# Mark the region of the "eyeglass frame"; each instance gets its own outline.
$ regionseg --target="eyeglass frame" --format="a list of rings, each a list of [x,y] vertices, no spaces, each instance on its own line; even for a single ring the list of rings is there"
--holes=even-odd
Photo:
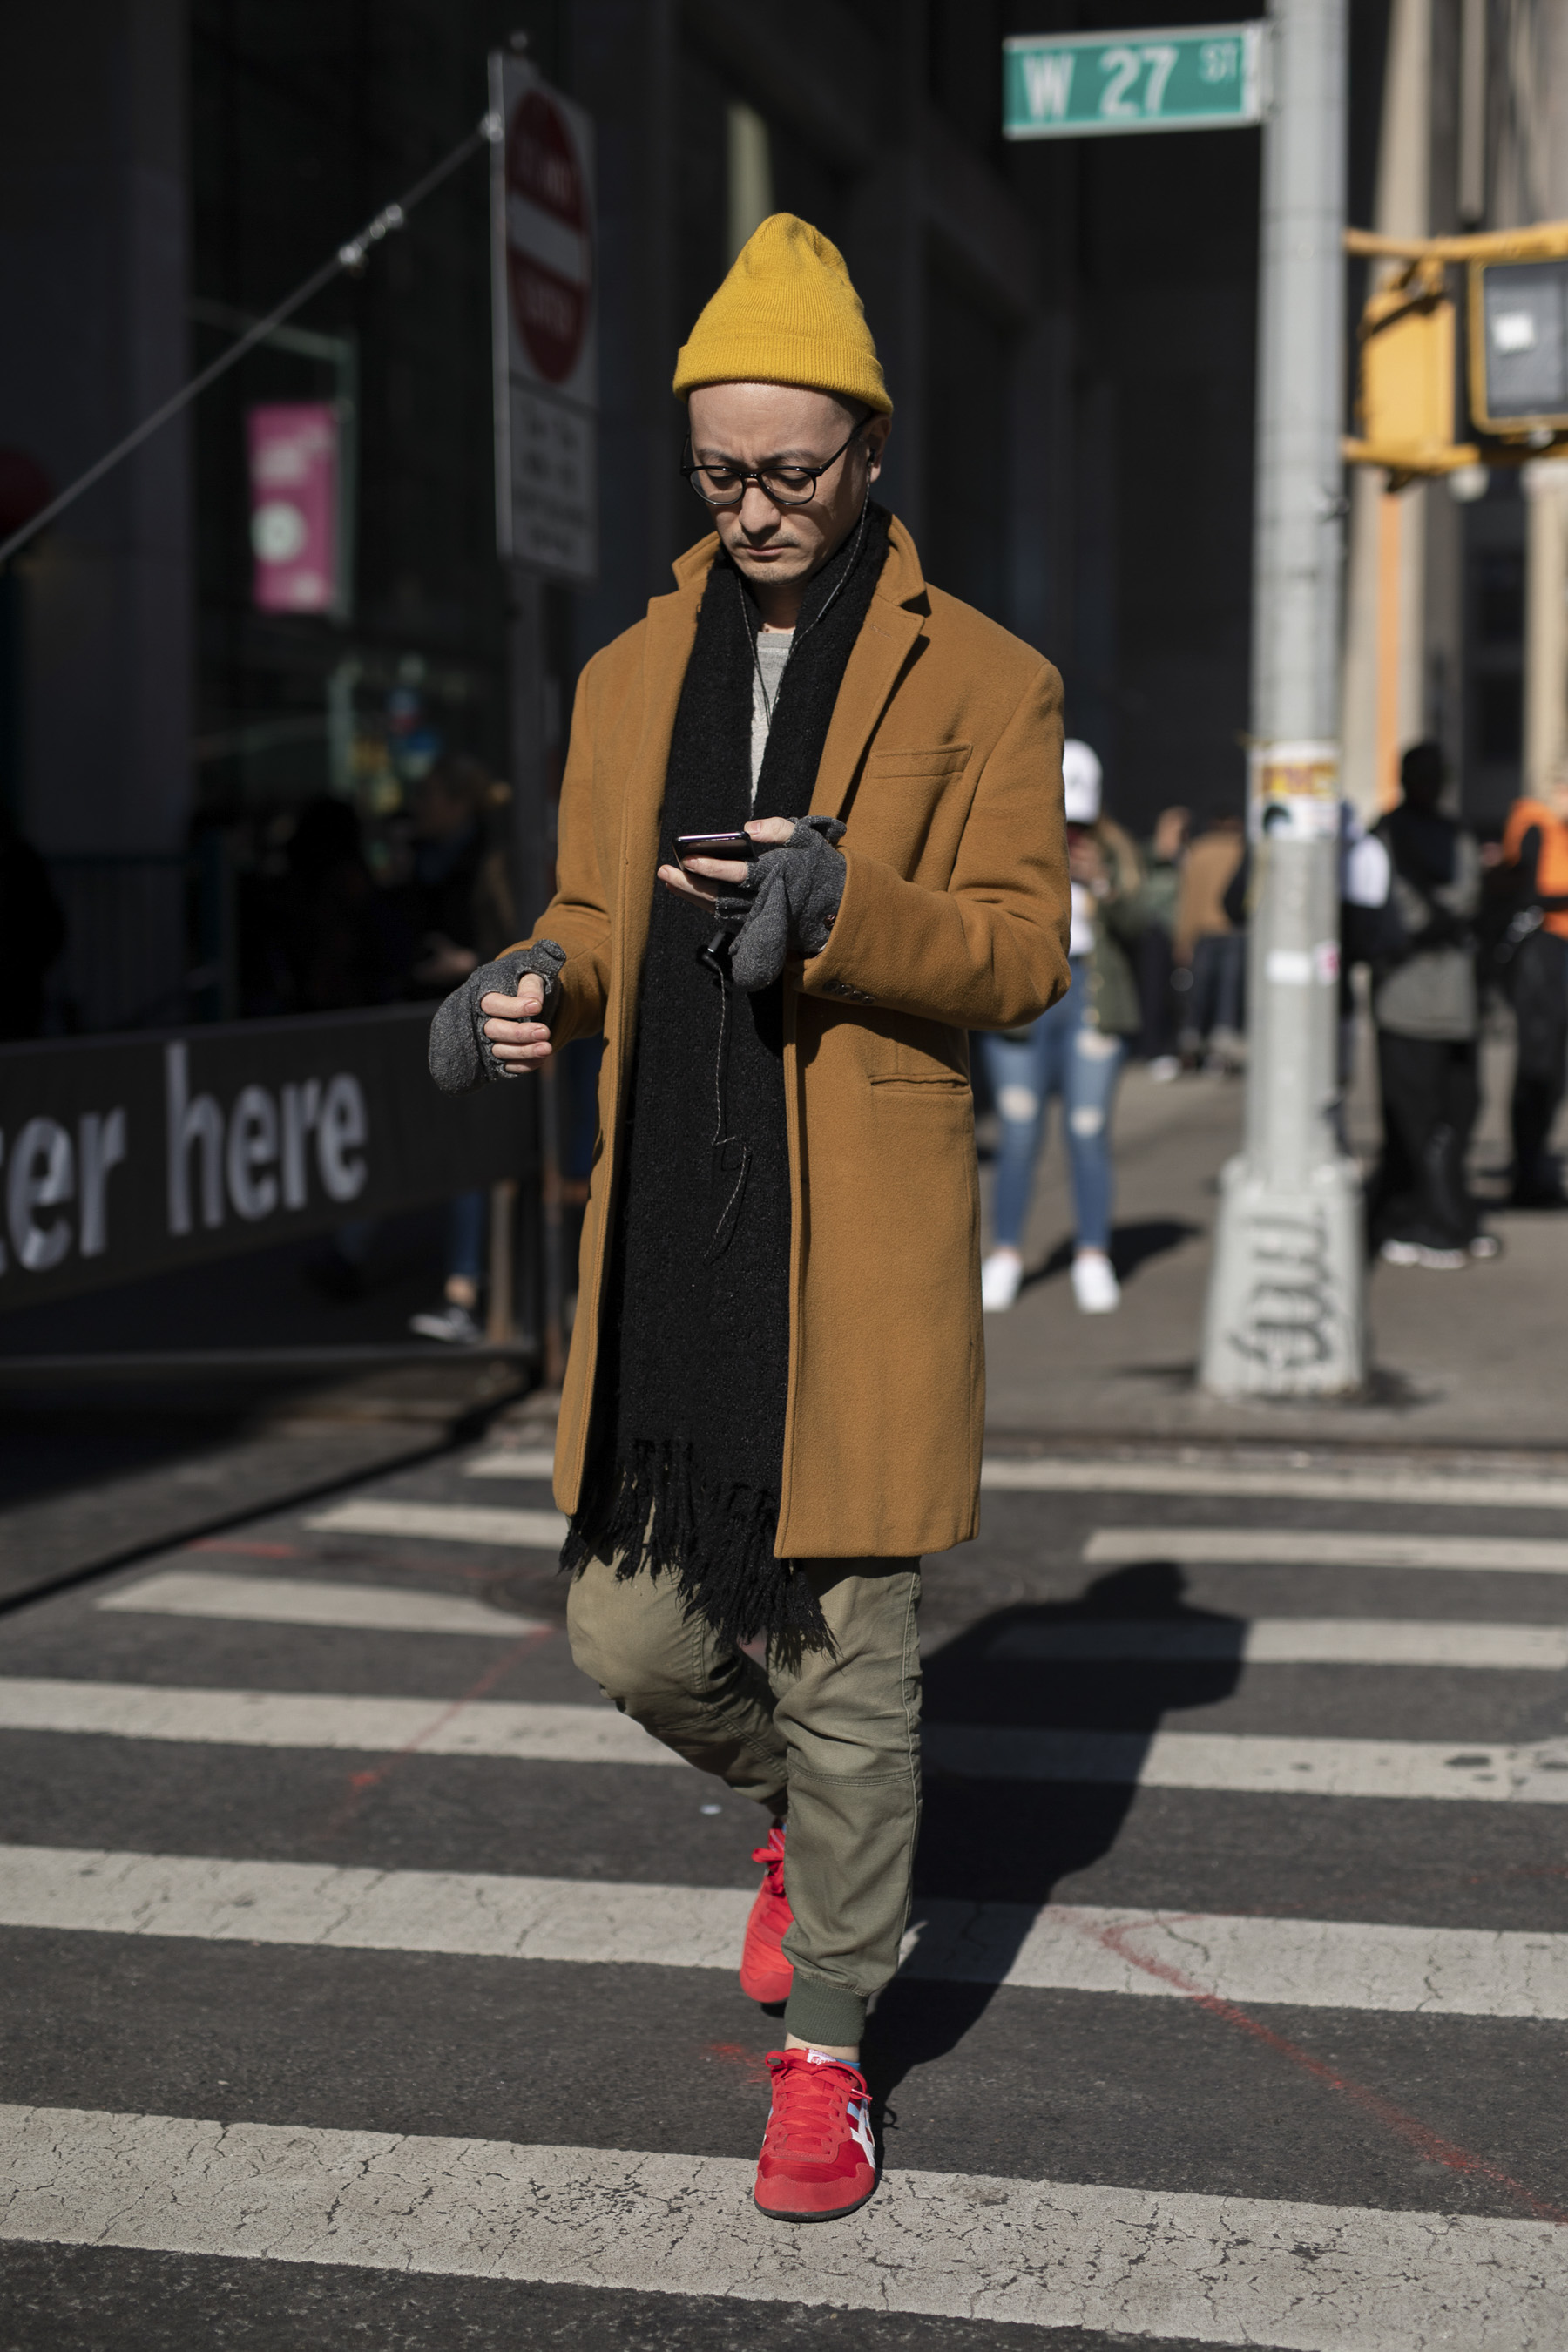
[[[784,512],[814,502],[821,478],[846,455],[866,425],[872,422],[872,415],[859,419],[840,448],[818,467],[797,466],[792,469],[810,477],[810,488],[804,497],[780,499],[765,488],[763,469],[734,468],[741,485],[736,496],[720,500],[711,499],[696,484],[692,477],[710,469],[694,459],[692,464],[677,468],[700,500],[712,511],[724,511],[742,504],[749,485],[754,482],[763,497]],[[685,446],[691,447],[689,432]]]

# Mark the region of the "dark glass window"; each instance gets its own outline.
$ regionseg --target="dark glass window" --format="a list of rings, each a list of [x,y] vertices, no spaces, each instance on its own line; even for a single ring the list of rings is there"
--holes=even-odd
[[[1522,749],[1522,682],[1517,675],[1484,677],[1478,681],[1478,751],[1482,762],[1518,760]]]
[[[1498,550],[1482,553],[1479,564],[1478,591],[1478,618],[1480,641],[1489,646],[1520,643],[1522,639],[1524,621],[1524,583],[1522,553],[1513,550]]]

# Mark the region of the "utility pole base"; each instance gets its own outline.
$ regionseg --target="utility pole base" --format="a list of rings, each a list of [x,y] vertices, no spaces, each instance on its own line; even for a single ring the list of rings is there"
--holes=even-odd
[[[1232,1397],[1355,1397],[1364,1387],[1364,1256],[1362,1185],[1355,1163],[1342,1157],[1319,1164],[1303,1188],[1287,1191],[1272,1185],[1238,1155],[1223,1171],[1201,1369],[1202,1386],[1213,1394]]]

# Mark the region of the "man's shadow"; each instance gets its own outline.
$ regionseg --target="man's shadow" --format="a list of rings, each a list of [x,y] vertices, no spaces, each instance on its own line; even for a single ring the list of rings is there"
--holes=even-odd
[[[924,1721],[929,1734],[923,1827],[915,1875],[914,1927],[938,1937],[955,1902],[1019,1907],[987,1916],[983,1937],[986,1982],[954,1981],[920,1975],[918,1958],[882,1992],[867,2029],[866,2066],[874,2094],[882,2104],[909,2071],[951,2052],[983,2015],[1019,1949],[1036,1912],[1060,1882],[1086,1869],[1110,1849],[1130,1811],[1148,1745],[1168,1713],[1211,1706],[1234,1692],[1240,1678],[1246,1620],[1191,1607],[1179,1568],[1154,1557],[1097,1578],[1076,1601],[1015,1605],[984,1618],[925,1661]],[[943,1764],[943,1730],[957,1727],[1122,1734],[1130,1750],[1117,1757],[1125,1779],[1073,1780],[973,1778],[973,1743],[956,1735],[952,1752],[962,1771]]]

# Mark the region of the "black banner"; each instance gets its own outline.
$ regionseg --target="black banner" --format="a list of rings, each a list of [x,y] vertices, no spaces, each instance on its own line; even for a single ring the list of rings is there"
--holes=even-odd
[[[533,1172],[533,1088],[517,1081],[455,1099],[437,1092],[426,1065],[430,1005],[406,1005],[366,1012],[0,1046],[0,1171],[5,1213],[0,1239],[0,1312],[226,1255]]]

